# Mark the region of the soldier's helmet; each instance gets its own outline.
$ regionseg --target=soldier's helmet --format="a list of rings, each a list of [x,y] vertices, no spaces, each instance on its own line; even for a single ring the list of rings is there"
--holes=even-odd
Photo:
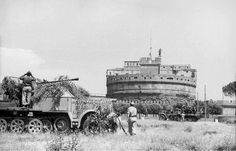
[[[132,101],[130,104],[130,106],[134,106],[134,102]]]
[[[25,74],[28,76],[32,75],[30,71],[29,71]]]

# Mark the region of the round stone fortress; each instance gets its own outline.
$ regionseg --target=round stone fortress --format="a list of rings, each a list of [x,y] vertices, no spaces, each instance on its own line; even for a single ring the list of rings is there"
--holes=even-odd
[[[197,78],[196,73],[196,69],[192,69],[189,65],[161,65],[161,48],[159,51],[159,56],[152,59],[151,52],[149,57],[143,57],[139,59],[139,61],[124,61],[124,67],[120,68],[108,69],[106,74],[107,80],[107,97],[115,98],[120,99],[134,98],[157,97],[162,96],[181,97],[185,96],[195,98],[196,82]]]

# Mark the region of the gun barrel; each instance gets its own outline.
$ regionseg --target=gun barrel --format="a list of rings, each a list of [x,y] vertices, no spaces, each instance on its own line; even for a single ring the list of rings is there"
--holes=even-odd
[[[78,78],[74,78],[72,79],[61,80],[53,81],[49,81],[37,83],[38,84],[44,84],[55,83],[59,82],[72,81],[78,81],[80,79]]]

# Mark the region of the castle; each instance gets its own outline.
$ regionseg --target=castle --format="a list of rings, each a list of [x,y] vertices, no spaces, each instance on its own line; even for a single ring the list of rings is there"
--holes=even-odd
[[[106,96],[111,98],[115,98],[119,99],[124,100],[130,99],[143,100],[147,101],[151,99],[152,102],[159,99],[154,99],[152,98],[169,97],[175,98],[182,97],[186,97],[195,98],[196,85],[197,79],[197,73],[196,69],[192,69],[189,65],[161,65],[161,49],[159,49],[159,56],[152,59],[151,51],[148,57],[143,57],[136,61],[124,61],[124,68],[118,68],[108,69],[106,72],[106,77],[107,79],[106,84],[107,88],[107,92]]]

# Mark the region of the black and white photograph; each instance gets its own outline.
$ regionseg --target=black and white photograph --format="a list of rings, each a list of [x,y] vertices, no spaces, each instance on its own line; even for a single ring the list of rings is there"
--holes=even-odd
[[[236,23],[236,0],[86,0],[0,0],[0,151],[7,151],[236,151]]]

